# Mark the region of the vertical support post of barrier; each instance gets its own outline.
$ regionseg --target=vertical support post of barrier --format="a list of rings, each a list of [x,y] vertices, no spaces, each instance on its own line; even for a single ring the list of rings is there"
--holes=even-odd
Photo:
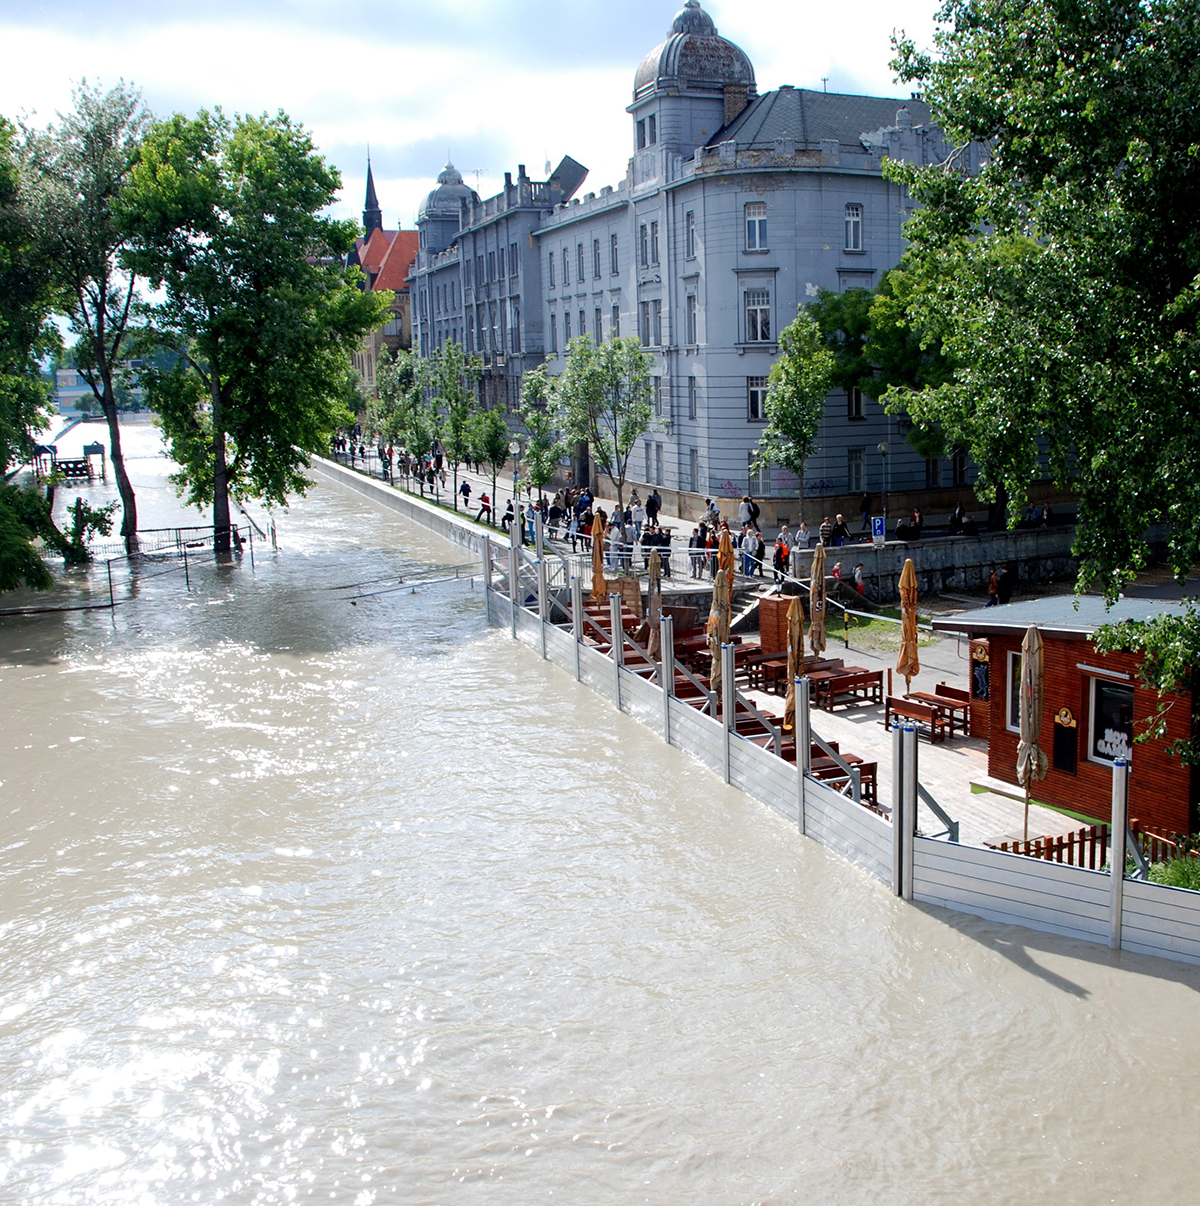
[[[511,634],[514,640],[517,636],[517,613],[519,594],[519,552],[516,519],[510,526],[509,569],[509,587],[511,619]]]
[[[904,796],[903,803],[903,898],[911,902],[914,897],[914,852],[917,823],[917,809],[918,757],[917,732],[914,725],[906,724],[902,734],[904,748],[903,765],[904,776],[903,789]]]
[[[548,597],[546,575],[546,564],[544,560],[539,559],[536,566],[537,572],[537,589],[539,625],[541,641],[541,650],[544,661],[547,657],[547,638],[546,629],[548,621]]]
[[[574,646],[574,661],[575,677],[577,682],[581,681],[581,648],[584,636],[583,601],[583,589],[581,577],[576,574],[572,576],[570,584],[571,590],[571,606]]]
[[[484,535],[482,543],[483,579],[485,602],[485,612],[487,623],[491,625],[491,600],[490,593],[492,585],[492,554],[490,537]]]
[[[1128,762],[1122,758],[1114,761],[1112,773],[1110,871],[1112,879],[1110,905],[1110,947],[1120,951],[1122,943],[1123,909],[1123,890],[1127,849],[1126,842],[1128,818]]]
[[[624,636],[622,622],[622,597],[617,594],[609,594],[611,637],[610,650],[614,668],[615,702],[618,711],[622,711],[620,670],[624,659]]]
[[[899,897],[903,895],[904,799],[904,752],[903,737],[901,727],[897,724],[892,726],[892,787],[891,812],[893,847],[893,894]]]
[[[113,588],[111,565],[111,560],[108,560],[106,564],[107,569],[108,583],[110,598],[110,610],[115,609],[115,604]]]
[[[184,568],[185,572],[185,587],[190,594],[190,578],[187,549],[186,544],[182,548]]]
[[[806,781],[811,769],[811,734],[810,693],[811,683],[807,677],[796,677],[794,681],[796,759],[798,782],[798,828],[801,835],[806,834]]]
[[[544,557],[545,546],[544,545],[544,526],[542,514],[540,508],[535,506],[534,511],[535,548],[537,558],[540,562]]]
[[[671,743],[670,701],[673,694],[675,675],[673,616],[663,614],[660,618],[660,659],[658,676],[663,698],[663,726],[664,740],[669,746]]]
[[[249,547],[252,572],[255,568],[254,547],[254,526],[252,522],[249,526]]]
[[[722,645],[720,653],[722,674],[722,697],[721,701],[723,736],[723,759],[724,779],[727,784],[731,783],[731,752],[732,734],[736,728],[736,692],[734,678],[735,661],[733,644],[727,643]]]
[[[861,768],[857,765],[852,765],[850,778],[851,786],[851,795],[854,802],[861,804],[862,800],[861,779]]]
[[[276,525],[274,519],[272,519],[271,528],[272,547],[274,551],[278,551]]]

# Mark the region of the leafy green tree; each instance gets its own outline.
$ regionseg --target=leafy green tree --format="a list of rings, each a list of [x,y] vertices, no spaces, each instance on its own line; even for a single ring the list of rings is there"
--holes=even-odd
[[[230,498],[256,497],[276,505],[307,489],[310,456],[327,448],[331,432],[350,421],[344,405],[344,376],[360,337],[387,320],[392,294],[359,290],[356,275],[341,268],[342,257],[353,245],[357,226],[327,216],[340,188],[340,177],[317,153],[308,133],[284,115],[228,118],[219,111],[157,122],[146,137],[123,200],[122,217],[134,240],[125,260],[160,294],[150,309],[155,327],[181,358],[174,371],[149,373],[148,384],[180,471],[178,480],[191,504],[212,506],[215,545],[220,552],[230,549]]]
[[[48,503],[40,492],[11,485],[0,485],[0,592],[12,591],[22,585],[37,590],[48,589],[53,583],[53,577],[33,543],[39,537],[48,538],[54,530]]]
[[[122,204],[151,116],[137,91],[123,84],[106,93],[83,84],[73,94],[74,109],[45,131],[25,130],[22,194],[32,216],[42,259],[53,266],[63,311],[77,338],[74,361],[106,420],[110,442],[110,457],[123,510],[121,532],[128,550],[136,548],[137,516],[135,495],[124,462],[118,418],[121,361],[125,359],[138,297],[137,276],[125,260],[130,234]]]
[[[1145,561],[1147,525],[1168,522],[1170,565],[1181,575],[1200,558],[1200,187],[1200,13],[1193,0],[1081,0],[1069,5],[1050,0],[947,0],[932,52],[900,39],[895,66],[902,78],[920,87],[952,144],[969,149],[936,166],[890,165],[921,206],[907,224],[902,319],[926,350],[939,345],[954,370],[946,381],[887,396],[927,426],[940,426],[949,442],[969,448],[980,471],[982,496],[1004,488],[1017,505],[1031,479],[1049,474],[1080,498],[1076,543],[1081,585],[1096,583],[1111,597]],[[987,161],[977,175],[964,169],[972,157]]]
[[[510,431],[498,409],[482,410],[471,417],[469,426],[471,453],[475,460],[488,466],[491,477],[491,498],[493,509],[497,506],[496,485],[498,474],[505,464],[509,455]]]
[[[541,497],[545,487],[554,480],[564,443],[557,430],[557,422],[552,403],[553,397],[552,382],[543,368],[536,368],[525,375],[522,388],[521,419],[529,435],[524,454],[527,477]]]
[[[467,357],[460,344],[451,339],[435,350],[428,362],[428,382],[434,405],[442,421],[442,443],[452,466],[455,510],[458,504],[458,465],[467,459],[471,450],[470,420],[476,404],[474,386],[482,374],[482,361],[476,356]]]
[[[835,356],[826,343],[817,320],[801,305],[796,318],[779,333],[779,355],[771,369],[765,408],[767,424],[758,443],[755,464],[761,468],[776,463],[793,472],[800,480],[800,499],[803,500],[803,480],[806,463],[815,449],[826,397],[833,385],[837,364]]]
[[[403,443],[406,437],[408,410],[413,402],[413,392],[416,386],[415,356],[401,349],[393,354],[385,348],[381,354],[376,371],[377,397],[367,400],[367,424],[391,443]]]
[[[567,440],[588,442],[596,467],[608,477],[616,490],[618,507],[623,507],[623,493],[629,460],[637,441],[649,428],[652,419],[650,369],[652,361],[636,337],[611,339],[597,346],[585,334],[570,341],[565,370],[555,381],[554,396],[557,424]]]

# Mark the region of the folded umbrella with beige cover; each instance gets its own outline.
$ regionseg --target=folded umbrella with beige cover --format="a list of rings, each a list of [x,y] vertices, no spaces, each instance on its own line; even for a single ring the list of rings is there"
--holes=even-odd
[[[608,592],[604,572],[604,546],[605,524],[603,514],[598,510],[594,516],[591,535],[592,541],[592,581],[591,598],[597,602],[604,602]]]
[[[1019,737],[1016,766],[1018,779],[1025,791],[1024,838],[1028,841],[1029,823],[1030,789],[1032,782],[1042,780],[1048,771],[1048,758],[1039,745],[1044,699],[1044,656],[1042,639],[1036,625],[1030,624],[1022,641],[1019,689]]]
[[[731,590],[734,584],[735,572],[735,553],[731,535],[727,527],[723,527],[721,533],[718,545],[718,569],[726,571],[728,584]]]
[[[918,642],[918,587],[914,562],[911,558],[905,560],[899,584],[902,619],[901,642],[895,671],[905,678],[906,692],[910,689],[911,679],[920,673]]]
[[[647,617],[649,629],[648,640],[648,651],[651,657],[657,660],[661,657],[662,574],[661,558],[657,548],[653,548],[648,565],[649,582],[648,591],[648,608]]]
[[[814,655],[818,655],[826,649],[826,635],[825,628],[826,620],[825,547],[819,543],[813,553],[810,572],[810,601],[811,621],[809,633],[809,644]]]
[[[720,707],[722,684],[722,673],[721,654],[722,646],[728,642],[730,630],[730,576],[723,570],[719,570],[713,580],[712,602],[706,628],[711,660],[710,684]]]
[[[795,696],[795,681],[799,674],[804,662],[804,610],[801,598],[795,595],[789,605],[787,613],[788,633],[788,681],[785,703],[783,729],[792,732],[795,728],[796,701]]]

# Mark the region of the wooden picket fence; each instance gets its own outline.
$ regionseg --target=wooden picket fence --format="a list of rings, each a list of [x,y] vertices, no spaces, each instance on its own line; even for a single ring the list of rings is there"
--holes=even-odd
[[[1004,842],[988,848],[1078,867],[1099,870],[1107,864],[1110,839],[1110,827],[1102,824],[1086,827],[1065,835],[1036,837],[1025,841]],[[1130,821],[1130,828],[1148,863],[1162,863],[1180,856],[1175,835],[1149,827],[1143,827],[1137,819]],[[1184,853],[1186,857],[1200,858],[1200,851],[1189,850]]]

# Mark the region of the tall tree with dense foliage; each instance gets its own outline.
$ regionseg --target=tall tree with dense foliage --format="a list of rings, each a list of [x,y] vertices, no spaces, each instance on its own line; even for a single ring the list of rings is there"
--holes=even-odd
[[[527,478],[540,495],[554,479],[564,444],[557,430],[557,420],[553,404],[553,385],[544,368],[537,368],[526,374],[522,386],[521,418],[528,434],[524,455]]]
[[[458,465],[469,457],[471,450],[471,435],[470,420],[476,405],[474,386],[482,374],[482,362],[478,356],[466,356],[461,345],[451,339],[434,351],[428,361],[427,380],[433,404],[441,418],[442,444],[452,466],[455,510],[458,506]]]
[[[400,349],[393,354],[384,348],[376,368],[376,396],[367,401],[367,422],[369,427],[390,442],[404,443],[406,434],[407,417],[416,383],[416,370],[415,357],[409,352]]]
[[[509,455],[510,432],[506,422],[497,408],[478,412],[472,416],[469,425],[472,456],[479,462],[489,467],[491,479],[491,505],[496,508],[496,486],[498,474],[505,464]]]
[[[598,346],[585,334],[570,341],[565,369],[555,382],[554,395],[558,426],[567,440],[588,442],[596,468],[610,478],[616,492],[618,507],[623,507],[623,494],[629,460],[638,439],[649,429],[652,417],[650,370],[652,361],[636,337],[610,339]]]
[[[781,465],[800,478],[800,498],[803,499],[803,480],[806,463],[815,449],[826,397],[834,383],[837,363],[815,318],[802,305],[795,319],[779,333],[779,355],[771,369],[765,409],[767,421],[758,445],[756,463],[760,466]]]
[[[151,117],[137,91],[123,84],[107,92],[82,84],[73,94],[74,109],[47,129],[25,131],[22,193],[35,225],[40,256],[52,269],[60,291],[60,306],[77,338],[74,364],[89,387],[108,425],[111,461],[123,511],[121,532],[128,550],[136,548],[137,515],[135,494],[124,463],[118,416],[121,362],[127,357],[138,292],[137,276],[124,258],[129,246],[129,230],[122,202]]]
[[[230,549],[230,496],[281,504],[310,485],[304,474],[312,455],[326,449],[332,431],[351,420],[344,406],[344,376],[360,337],[386,321],[392,295],[358,289],[354,273],[341,268],[342,258],[353,246],[357,226],[327,216],[340,188],[339,175],[317,154],[309,134],[284,115],[228,118],[219,111],[157,122],[146,138],[123,199],[123,217],[135,241],[126,261],[160,293],[150,310],[156,330],[181,359],[174,371],[150,373],[148,387],[181,473],[176,477],[191,504],[212,506],[215,545],[221,551]]]
[[[887,397],[971,452],[981,473],[981,494],[1004,487],[1015,503],[1045,470],[1080,497],[1077,539],[1081,584],[1096,583],[1112,596],[1145,561],[1147,525],[1168,522],[1170,564],[1181,575],[1200,559],[1200,187],[1200,9],[1190,0],[1024,0],[946,0],[932,52],[901,38],[895,66],[904,79],[918,86],[953,144],[968,149],[938,167],[890,166],[921,204],[906,228],[904,320],[925,348],[940,345],[954,369],[949,380]],[[964,169],[972,157],[983,163],[977,175]]]

